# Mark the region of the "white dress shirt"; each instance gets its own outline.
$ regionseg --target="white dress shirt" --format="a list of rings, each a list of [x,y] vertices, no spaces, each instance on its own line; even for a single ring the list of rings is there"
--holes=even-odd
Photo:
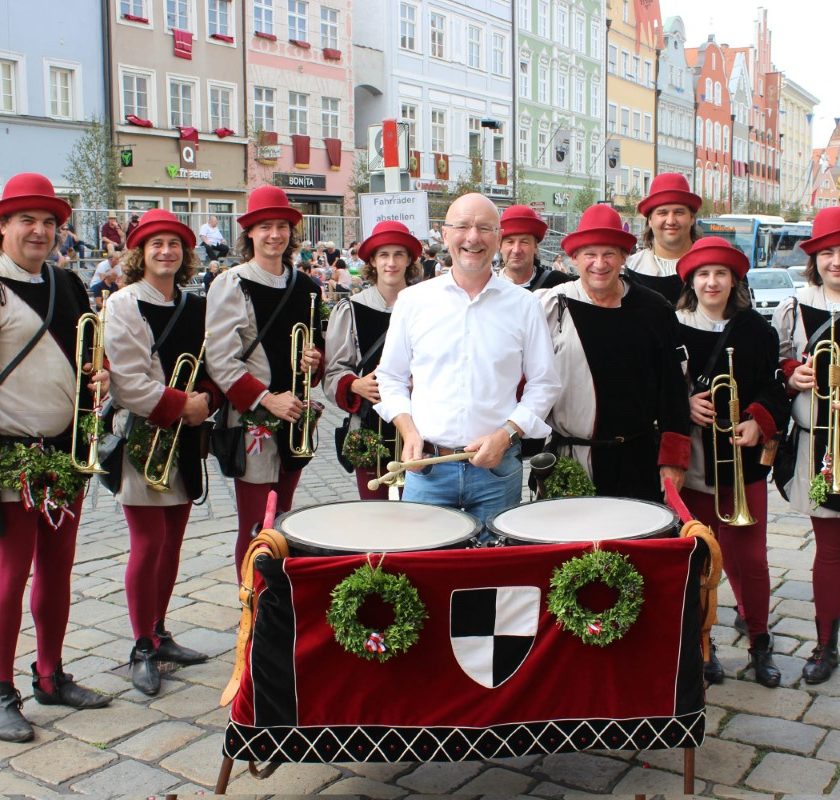
[[[404,412],[410,414],[420,434],[427,441],[446,447],[461,447],[500,428],[508,419],[520,427],[527,438],[541,438],[551,433],[545,419],[560,388],[548,328],[538,301],[527,291],[493,275],[474,300],[447,274],[402,290],[395,304],[377,376],[382,401],[374,408],[388,422]],[[526,382],[522,400],[516,401],[517,386],[524,375]]]

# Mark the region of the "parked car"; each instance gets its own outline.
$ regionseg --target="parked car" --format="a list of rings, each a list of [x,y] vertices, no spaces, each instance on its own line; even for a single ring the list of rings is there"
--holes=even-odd
[[[793,266],[787,268],[787,272],[791,277],[793,281],[795,289],[799,289],[804,287],[807,285],[806,270],[806,266]]]
[[[768,268],[752,269],[748,272],[747,279],[753,301],[754,308],[766,318],[771,318],[775,309],[785,298],[795,295],[796,290],[791,276],[786,269]]]

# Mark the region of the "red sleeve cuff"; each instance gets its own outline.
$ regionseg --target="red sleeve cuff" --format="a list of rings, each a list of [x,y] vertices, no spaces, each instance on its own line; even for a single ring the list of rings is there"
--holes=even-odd
[[[670,466],[682,469],[688,469],[690,459],[691,445],[691,440],[689,436],[684,435],[668,431],[664,431],[661,436],[658,463],[661,466]]]
[[[351,386],[356,377],[351,372],[339,378],[336,394],[336,404],[342,409],[350,413],[357,413],[361,406],[362,397],[351,390]]]
[[[159,401],[149,416],[148,421],[152,424],[159,427],[166,428],[170,427],[180,416],[184,408],[187,398],[186,393],[182,391],[168,387],[166,387]]]
[[[208,378],[203,378],[197,385],[196,390],[200,392],[206,392],[210,398],[210,412],[214,411],[221,406],[224,396],[222,392],[214,382]]]
[[[789,381],[794,371],[802,363],[795,359],[782,359],[779,366],[784,376],[785,387],[786,387],[789,395],[793,395],[797,394],[796,390],[792,390],[788,386]]]
[[[227,393],[227,397],[239,413],[243,413],[251,408],[251,407],[256,400],[267,388],[264,384],[249,373],[246,372],[231,386]]]
[[[755,402],[746,407],[745,413],[750,415],[759,425],[764,441],[769,441],[777,434],[777,427],[775,421],[772,416],[763,406]]]

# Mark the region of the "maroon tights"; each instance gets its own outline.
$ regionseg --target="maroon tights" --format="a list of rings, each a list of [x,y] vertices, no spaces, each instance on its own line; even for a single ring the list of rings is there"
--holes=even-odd
[[[238,514],[238,533],[235,548],[235,565],[238,584],[241,579],[241,565],[251,541],[254,530],[262,530],[268,496],[273,489],[277,494],[277,513],[286,512],[291,509],[295,490],[300,479],[302,469],[281,474],[277,483],[249,483],[239,479],[234,480]]]
[[[59,664],[70,608],[70,584],[82,499],[81,495],[70,507],[74,517],[66,517],[58,530],[53,530],[39,511],[25,509],[22,502],[5,502],[0,505],[0,511],[5,517],[5,534],[0,537],[0,681],[13,682],[15,649],[21,625],[24,590],[34,561],[30,606],[35,626],[38,676],[51,676]],[[43,689],[50,691],[50,687],[41,683]]]
[[[135,640],[145,637],[151,639],[156,647],[159,643],[153,633],[157,622],[164,619],[175,584],[178,572],[181,546],[192,505],[188,503],[171,506],[147,506],[125,505],[123,509],[129,530],[130,550],[125,575],[125,583],[129,615]]]
[[[739,611],[747,623],[751,641],[768,630],[770,589],[766,542],[767,520],[767,487],[765,481],[756,481],[744,487],[748,507],[752,515],[757,520],[755,525],[734,527],[721,523],[715,514],[714,495],[686,488],[681,493],[687,506],[695,517],[713,529],[720,545],[724,569],[730,581]],[[726,516],[732,513],[732,490],[724,487],[721,494],[721,509]]]
[[[815,612],[818,623],[818,635],[820,644],[827,645],[833,620],[840,618],[840,540],[840,519],[810,517],[815,535],[816,551],[813,566],[813,585]]]

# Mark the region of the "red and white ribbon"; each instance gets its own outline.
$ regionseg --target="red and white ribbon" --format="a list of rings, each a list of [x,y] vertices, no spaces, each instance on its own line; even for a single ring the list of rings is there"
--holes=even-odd
[[[373,653],[384,653],[387,649],[384,641],[384,637],[382,633],[376,631],[372,631],[364,646],[367,651]]]
[[[587,624],[587,630],[590,635],[597,636],[601,635],[602,629],[602,625],[601,620],[595,620]]]
[[[271,439],[273,434],[271,429],[262,425],[252,425],[247,428],[247,433],[252,437],[253,441],[249,443],[246,449],[246,453],[250,454],[254,452],[258,454],[262,453],[263,441]]]

